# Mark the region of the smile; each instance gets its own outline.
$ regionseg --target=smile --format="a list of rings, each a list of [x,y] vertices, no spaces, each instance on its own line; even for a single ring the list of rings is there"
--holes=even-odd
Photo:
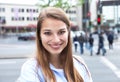
[[[54,49],[59,49],[60,48],[62,44],[51,44],[50,47]]]

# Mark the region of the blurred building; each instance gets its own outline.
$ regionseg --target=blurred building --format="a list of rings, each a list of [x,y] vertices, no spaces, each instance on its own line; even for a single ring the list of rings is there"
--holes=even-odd
[[[66,11],[67,14],[71,22],[71,28],[73,31],[78,30],[82,30],[82,6],[77,6],[79,7],[74,7],[67,10]]]
[[[39,9],[39,8],[33,5],[28,5],[12,4],[4,4],[0,3],[0,29],[4,29],[6,33],[7,32],[19,32],[23,31],[28,30],[28,31],[35,30],[36,26],[36,24],[38,17],[37,19],[40,10]]]
[[[15,33],[27,31],[33,31],[36,29],[37,19],[38,21],[38,16],[40,11],[40,7],[39,7],[35,5],[30,5],[14,4],[8,4],[0,3],[0,31],[2,31],[3,33],[3,31],[8,33],[9,32],[13,32]],[[78,19],[77,15],[78,13],[76,9],[78,8],[72,8],[68,10],[66,10],[67,15],[68,14],[70,21],[71,19],[71,24],[74,29],[74,26],[77,30],[78,28],[78,21],[77,23]]]
[[[90,20],[91,20],[93,25],[95,26],[93,27],[97,27],[94,29],[98,29],[97,26],[98,26],[97,21],[97,15],[99,14],[101,17],[101,22],[100,20],[101,25],[100,23],[100,29],[104,30],[108,30],[110,28],[116,28],[116,26],[119,30],[120,28],[120,12],[119,14],[120,10],[120,0],[92,0],[90,3],[90,8],[91,16]]]
[[[83,14],[82,18],[82,22],[83,30],[88,31],[90,27],[89,26],[90,18],[91,14],[90,9],[90,4],[89,0],[84,0],[84,3],[82,5],[82,16]]]
[[[7,32],[13,32],[15,33],[27,31],[35,31],[39,13],[40,11],[40,7],[35,5],[30,5],[14,4],[8,4],[0,3],[0,33]],[[104,23],[104,18],[106,18],[102,15],[104,15],[104,10],[106,6],[113,6],[113,9],[117,10],[115,11],[111,11],[114,12],[114,18],[112,18],[117,20],[107,20],[105,21],[110,22],[110,24],[116,21],[118,25],[119,21],[119,15],[115,13],[120,11],[118,11],[120,1],[114,1],[114,5],[112,1],[108,0],[107,1],[101,0],[85,0],[83,4],[79,6],[74,7],[67,10],[66,11],[70,20],[71,20],[71,29],[74,30],[79,30],[90,31],[92,28],[93,32],[96,26],[97,28],[97,18],[98,10],[100,10],[101,18],[101,27]],[[103,26],[106,28],[109,28],[105,26]],[[117,9],[116,7],[117,5]],[[109,13],[110,15],[110,12]]]

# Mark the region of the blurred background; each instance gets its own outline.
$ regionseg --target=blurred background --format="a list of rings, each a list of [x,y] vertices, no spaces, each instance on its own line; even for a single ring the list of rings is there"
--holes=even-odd
[[[38,16],[42,8],[49,6],[53,6],[62,8],[67,14],[70,20],[71,24],[71,38],[73,41],[73,52],[75,55],[79,55],[84,58],[91,72],[93,78],[93,82],[120,82],[120,55],[119,53],[120,49],[119,44],[120,46],[120,0],[32,0],[34,1],[26,0],[27,1],[21,0],[0,0],[0,82],[15,82],[19,75],[22,64],[29,58],[33,57],[35,55],[36,51],[36,47],[35,43],[36,33],[35,35],[37,24]],[[88,37],[91,33],[94,40],[93,53],[92,57],[90,54],[89,43],[88,46],[84,45],[84,54],[80,54],[80,49],[79,42],[76,42],[77,46],[77,50],[75,50],[74,41],[75,40],[73,40],[75,36],[79,37],[81,33],[85,36],[83,37]],[[106,50],[106,52],[105,56],[100,55],[96,55],[98,48],[99,41],[99,37],[98,37],[100,33],[103,33],[104,41],[104,46]],[[112,50],[109,46],[108,36],[111,32],[113,36],[113,41]]]

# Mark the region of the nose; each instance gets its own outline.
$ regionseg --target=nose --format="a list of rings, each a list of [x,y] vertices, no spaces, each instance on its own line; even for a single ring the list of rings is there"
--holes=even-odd
[[[52,38],[53,42],[55,42],[56,43],[60,41],[60,37],[56,34],[54,34],[53,36],[53,40]]]

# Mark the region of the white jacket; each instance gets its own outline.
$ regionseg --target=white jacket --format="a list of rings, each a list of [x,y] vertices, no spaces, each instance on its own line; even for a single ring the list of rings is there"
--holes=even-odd
[[[25,62],[22,67],[20,76],[19,77],[16,82],[45,82],[43,75],[43,74],[40,67],[38,69],[37,64],[37,63],[36,59],[32,58],[34,59],[31,59]],[[73,62],[74,60],[74,65],[77,70],[80,74],[84,81],[85,82],[92,82],[91,74],[90,73],[87,67],[82,58],[81,58],[77,56],[72,56],[74,57]],[[56,78],[57,82],[67,82],[66,78],[65,78],[63,69],[57,69],[51,64],[50,63],[50,67],[54,74]]]

